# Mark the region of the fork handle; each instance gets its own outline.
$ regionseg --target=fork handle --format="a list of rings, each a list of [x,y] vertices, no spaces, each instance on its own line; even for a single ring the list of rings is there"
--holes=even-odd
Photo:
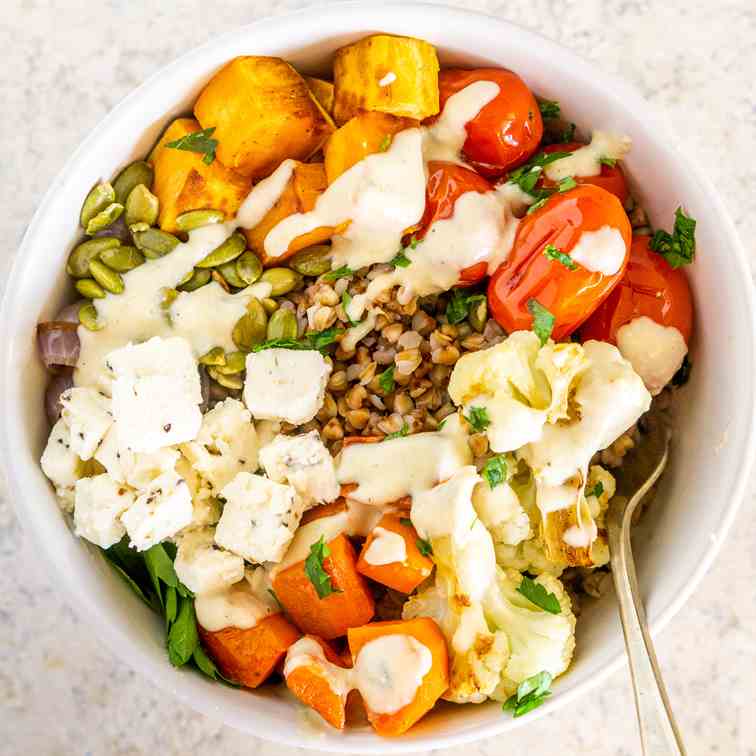
[[[644,609],[640,597],[629,535],[629,528],[613,527],[609,526],[608,531],[613,576],[634,690],[643,754],[647,756],[685,756],[685,750],[670,705],[648,628]]]

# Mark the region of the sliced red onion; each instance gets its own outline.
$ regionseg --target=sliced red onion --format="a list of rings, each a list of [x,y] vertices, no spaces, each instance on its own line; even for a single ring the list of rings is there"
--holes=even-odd
[[[124,215],[121,215],[119,218],[104,229],[94,234],[94,237],[98,238],[107,237],[113,237],[119,239],[122,244],[129,245],[133,243],[131,232],[126,224]]]
[[[82,306],[87,303],[87,300],[81,299],[73,303],[65,306],[57,315],[53,321],[79,324],[79,311]]]
[[[74,323],[61,321],[52,321],[38,324],[37,329],[38,344],[40,356],[46,367],[59,366],[75,366],[79,357],[80,343],[77,331],[78,327]]]
[[[210,390],[210,380],[204,365],[199,365],[199,372],[201,389],[202,401],[200,405],[200,409],[203,414],[207,412],[209,408]]]
[[[57,374],[53,375],[46,389],[45,396],[45,408],[47,416],[51,425],[54,425],[60,417],[62,408],[60,401],[60,396],[67,390],[73,387],[73,368],[62,368]]]

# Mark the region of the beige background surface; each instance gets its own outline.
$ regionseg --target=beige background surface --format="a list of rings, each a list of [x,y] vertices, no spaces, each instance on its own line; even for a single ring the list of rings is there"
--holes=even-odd
[[[111,0],[4,0],[0,17],[0,238],[3,248],[2,266],[8,265],[45,190],[74,147],[121,98],[175,56],[213,36],[260,17],[309,5],[295,0],[185,0],[178,2]],[[295,752],[246,736],[182,707],[116,659],[93,636],[84,617],[75,616],[26,543],[7,497],[0,499],[0,754],[58,755],[230,754],[291,756]],[[483,10],[534,29],[628,79],[667,114],[685,152],[701,164],[721,190],[743,238],[752,251],[756,228],[756,6],[753,0],[530,0],[523,2],[479,2],[456,3]],[[690,754],[756,755],[756,518],[752,488],[717,563],[696,594],[658,640],[658,650]],[[439,753],[445,756],[510,754],[623,756],[640,753],[628,674],[622,669],[592,696],[509,736]]]

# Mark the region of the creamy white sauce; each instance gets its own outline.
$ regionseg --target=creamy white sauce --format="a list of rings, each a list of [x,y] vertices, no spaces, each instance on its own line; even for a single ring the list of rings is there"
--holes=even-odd
[[[570,526],[563,534],[562,538],[567,545],[573,548],[588,548],[597,536],[595,523],[591,522],[579,526],[577,525]]]
[[[678,329],[672,326],[666,327],[645,316],[641,316],[618,329],[616,337],[619,350],[630,363],[643,380],[650,393],[655,396],[666,386],[681,366],[688,350],[684,338]]]
[[[228,627],[234,627],[240,629],[249,629],[255,626],[266,616],[272,613],[270,607],[254,595],[252,588],[247,580],[243,580],[225,590],[214,593],[201,594],[195,597],[195,610],[198,622],[206,631],[215,632]]]
[[[577,243],[569,253],[571,258],[589,271],[601,273],[608,276],[616,274],[621,268],[627,252],[627,247],[620,231],[614,227],[605,225],[596,230],[582,232]]]
[[[571,176],[584,177],[597,175],[601,173],[601,158],[620,160],[624,158],[630,150],[632,143],[629,137],[598,130],[592,132],[592,139],[590,143],[574,151],[571,155],[551,163],[545,167],[544,173],[547,178],[553,181],[558,181]]]
[[[250,192],[237,213],[236,222],[240,228],[251,229],[258,225],[272,208],[282,194],[290,180],[297,163],[292,158],[283,161],[273,173],[256,184]]]
[[[388,86],[394,82],[397,78],[396,74],[392,71],[387,72],[378,82],[379,87],[384,87]]]
[[[403,563],[407,557],[406,544],[404,538],[396,532],[377,526],[372,533],[373,537],[364,555],[365,562],[372,565],[379,566],[394,563]]]
[[[345,701],[348,694],[355,686],[353,679],[353,670],[340,667],[327,659],[323,649],[317,641],[310,637],[304,636],[288,648],[284,665],[283,674],[286,679],[297,669],[301,667],[314,667],[320,675],[326,681],[333,692]]]

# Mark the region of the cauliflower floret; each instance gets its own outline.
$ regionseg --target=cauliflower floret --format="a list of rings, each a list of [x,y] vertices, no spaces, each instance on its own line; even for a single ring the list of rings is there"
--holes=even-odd
[[[496,578],[483,602],[486,618],[490,624],[507,635],[510,652],[499,683],[492,696],[498,700],[506,700],[524,680],[542,671],[548,671],[554,678],[566,671],[572,659],[575,646],[575,626],[576,622],[566,590],[557,578],[544,574],[534,580],[556,597],[561,609],[560,614],[552,614],[538,607],[517,590],[522,581],[522,575],[518,571],[498,569]]]
[[[495,546],[502,545],[514,546],[531,537],[532,533],[531,521],[527,513],[523,508],[514,490],[506,481],[492,488],[485,482],[477,485],[473,493],[472,502],[481,521],[489,531],[494,541]]]

